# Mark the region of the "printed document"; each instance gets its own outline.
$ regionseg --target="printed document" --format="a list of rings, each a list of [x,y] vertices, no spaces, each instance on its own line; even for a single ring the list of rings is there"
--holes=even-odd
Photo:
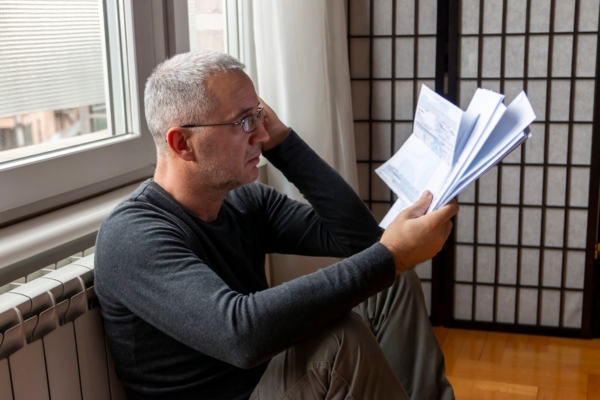
[[[528,127],[535,119],[535,115],[524,91],[507,107],[502,103],[504,96],[489,90],[477,89],[467,110],[463,111],[427,87],[422,86],[415,114],[413,133],[396,154],[375,171],[399,198],[379,225],[384,228],[404,209],[413,204],[426,189],[433,193],[433,200],[428,212],[439,208],[455,197],[458,193],[492,167],[530,136]]]

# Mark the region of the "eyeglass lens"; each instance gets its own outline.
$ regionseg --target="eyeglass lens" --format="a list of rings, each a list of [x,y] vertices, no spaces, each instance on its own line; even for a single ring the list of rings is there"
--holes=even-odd
[[[249,133],[250,133],[256,129],[256,116],[250,116],[243,119],[243,123],[242,125],[244,132]]]
[[[254,115],[246,117],[242,120],[242,127],[244,131],[244,132],[249,133],[253,132],[256,129],[258,121],[261,119],[263,109],[261,108],[258,113],[257,115]]]

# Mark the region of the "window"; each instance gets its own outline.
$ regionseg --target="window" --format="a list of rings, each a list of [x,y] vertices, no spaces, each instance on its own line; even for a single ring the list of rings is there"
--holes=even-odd
[[[0,5],[0,89],[3,94],[0,100],[0,227],[15,220],[91,196],[152,175],[155,161],[155,146],[145,123],[142,104],[144,83],[154,67],[169,55],[168,26],[168,1],[116,0],[3,0]],[[188,44],[172,43],[181,50]],[[181,2],[173,2],[181,10]]]
[[[225,45],[226,35],[224,11],[226,7],[224,0],[188,0],[189,29],[190,39],[190,51],[201,50],[211,50],[225,52]]]
[[[189,20],[189,42],[191,51],[200,50],[211,50],[229,53],[247,65],[246,72],[253,78],[253,61],[254,56],[249,49],[248,36],[252,36],[250,23],[252,12],[252,4],[246,0],[187,0]]]
[[[95,0],[73,0],[69,2],[39,1],[4,1],[0,6],[0,51],[4,56],[0,58],[0,87],[4,95],[0,98],[0,123],[6,146],[0,149],[0,164],[112,136],[121,133],[106,123],[106,111],[103,116],[104,123],[92,124],[92,118],[97,120],[99,114],[90,114],[91,107],[106,107],[109,78],[103,38],[107,35],[114,36],[110,31],[111,25],[105,23],[103,6],[107,6],[106,15],[111,14],[108,8],[116,6],[114,2],[101,3]]]

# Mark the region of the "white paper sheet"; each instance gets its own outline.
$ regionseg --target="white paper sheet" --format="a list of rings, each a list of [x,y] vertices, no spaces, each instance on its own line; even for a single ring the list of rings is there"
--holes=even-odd
[[[415,117],[415,130],[399,151],[376,171],[377,173],[396,194],[399,198],[379,225],[384,228],[403,210],[415,202],[426,189],[433,193],[433,200],[428,212],[441,207],[453,198],[462,190],[492,167],[530,136],[527,128],[535,119],[535,115],[524,91],[507,107],[502,104],[503,95],[482,89],[477,90],[466,112],[462,111],[428,88],[422,87]]]
[[[438,192],[438,196],[434,196],[429,210],[433,210],[437,209],[446,203],[445,198],[442,194],[452,191],[452,187],[457,185],[460,178],[468,166],[476,156],[493,130],[494,127],[502,116],[506,108],[502,103],[504,95],[485,89],[477,89],[471,101],[467,110],[471,113],[479,114],[479,117],[465,146],[454,164],[451,172],[445,179],[445,184]]]
[[[444,183],[444,178],[448,176],[454,159],[457,142],[465,132],[461,132],[461,123],[463,115],[463,111],[437,94],[423,84],[420,94],[416,112],[413,133],[398,152],[389,160],[375,171],[381,178],[396,194],[401,199],[403,204],[412,204],[418,199],[424,190],[430,190],[433,194],[438,193]],[[470,116],[468,123],[472,126],[475,118]]]
[[[420,139],[426,147],[449,166],[453,164],[454,155],[460,129],[463,111],[459,108],[443,98],[423,84],[422,86],[415,114],[413,135]]]
[[[521,92],[511,103],[506,109],[483,145],[470,163],[464,170],[453,185],[444,193],[446,193],[434,209],[438,208],[445,204],[457,195],[463,189],[490,169],[520,144],[529,137],[528,133],[523,132],[535,119],[535,113],[524,92]]]

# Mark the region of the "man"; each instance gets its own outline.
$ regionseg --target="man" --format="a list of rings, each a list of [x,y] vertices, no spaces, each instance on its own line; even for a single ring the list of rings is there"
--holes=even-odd
[[[103,223],[98,235],[96,253],[96,290],[101,303],[107,337],[118,373],[131,399],[173,398],[182,399],[318,399],[322,398],[401,399],[453,398],[452,390],[445,377],[443,359],[427,318],[418,278],[410,268],[438,253],[452,228],[449,220],[458,210],[455,202],[423,217],[432,196],[427,195],[399,216],[382,235],[373,217],[352,189],[259,99],[243,65],[228,55],[210,52],[180,54],[156,67],[145,88],[146,117],[157,146],[158,159],[155,175],[120,204]],[[274,252],[348,257],[337,264],[270,289],[264,273],[265,254]],[[258,176],[257,165],[261,151],[303,194],[311,205],[295,202],[264,185],[252,183]]]

